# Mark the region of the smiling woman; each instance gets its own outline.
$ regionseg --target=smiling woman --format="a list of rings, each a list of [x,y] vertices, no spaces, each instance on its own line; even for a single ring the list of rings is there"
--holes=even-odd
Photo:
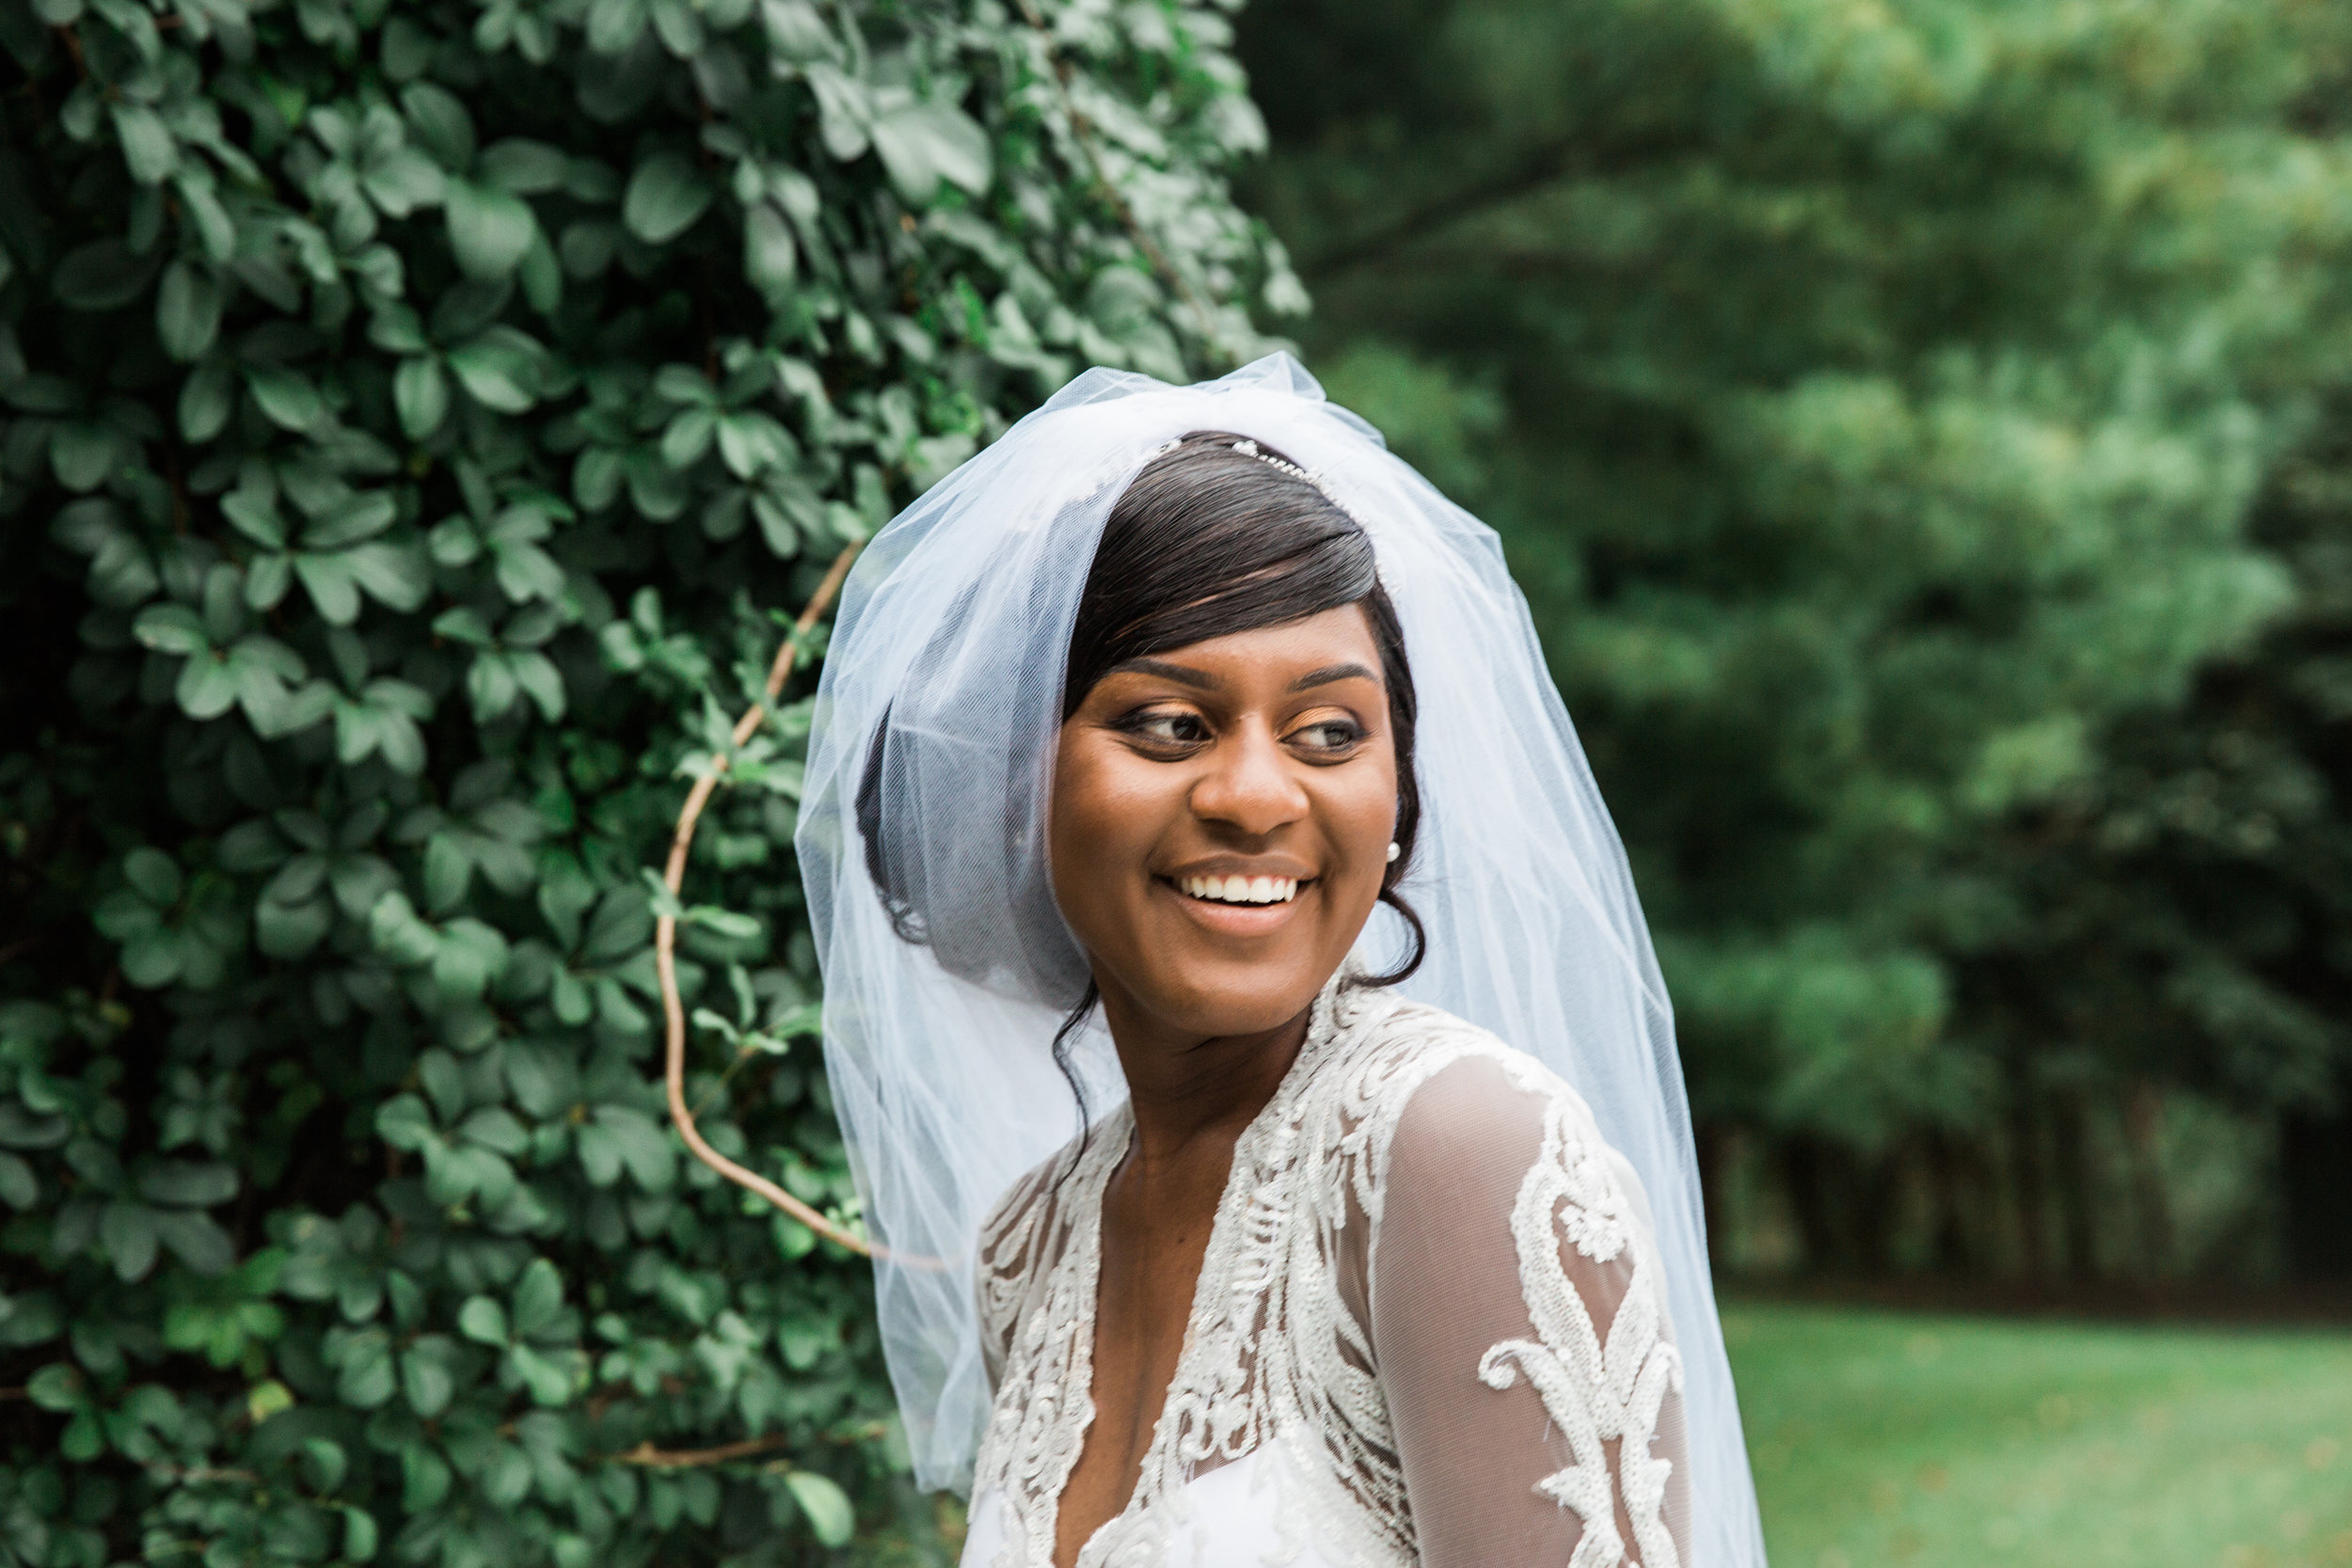
[[[799,845],[826,974],[829,1072],[878,1241],[878,1300],[920,1480],[973,1489],[965,1563],[989,1568],[1135,1568],[1166,1562],[1677,1568],[1762,1561],[1710,1290],[1669,1018],[1621,856],[1492,542],[1280,358],[1200,388],[1090,373],[878,535],[849,588],[820,694]]]
[[[1401,630],[1364,532],[1287,460],[1231,433],[1193,433],[1146,467],[1111,509],[1078,609],[1065,676],[1048,845],[1056,902],[1085,952],[1112,1023],[1132,1009],[1131,984],[1186,988],[1199,1007],[1245,1013],[1279,998],[1296,1010],[1339,966],[1379,898],[1415,919],[1398,892],[1420,814],[1411,763],[1416,702]],[[1112,863],[1132,868],[1125,878],[1096,874]]]

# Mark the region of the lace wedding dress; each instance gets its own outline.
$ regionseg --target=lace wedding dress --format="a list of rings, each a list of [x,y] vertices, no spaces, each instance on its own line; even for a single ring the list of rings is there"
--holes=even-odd
[[[1194,1297],[1185,1341],[1131,1502],[1083,1546],[1079,1568],[1389,1568],[1681,1567],[1689,1549],[1681,1378],[1647,1207],[1630,1167],[1602,1142],[1582,1100],[1547,1069],[1449,1014],[1339,978],[1317,1000],[1303,1050],[1270,1101],[1239,1138]],[[1124,1106],[1094,1128],[1073,1164],[1067,1150],[1006,1195],[981,1234],[980,1303],[994,1402],[977,1466],[963,1568],[1048,1568],[1060,1500],[1094,1412],[1090,1389],[1103,1190],[1133,1133]]]

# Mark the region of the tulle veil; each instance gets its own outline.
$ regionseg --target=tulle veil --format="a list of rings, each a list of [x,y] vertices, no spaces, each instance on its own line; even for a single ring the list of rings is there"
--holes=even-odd
[[[1307,468],[1368,531],[1404,627],[1418,695],[1422,826],[1406,893],[1428,925],[1429,958],[1403,990],[1491,1030],[1574,1085],[1647,1188],[1683,1360],[1696,1564],[1731,1568],[1764,1562],[1756,1505],[1708,1264],[1693,1143],[1667,998],[1621,847],[1493,533],[1388,451],[1376,429],[1332,403],[1295,358],[1278,353],[1216,381],[1179,388],[1133,372],[1090,370],[920,498],[876,537],[849,578],[818,693],[797,844],[825,982],[824,1047],[830,1083],[872,1237],[882,1332],[918,1482],[963,1488],[989,1410],[971,1272],[977,1227],[996,1197],[1077,1132],[1076,1107],[1048,1046],[1087,975],[1046,888],[1041,818],[1066,649],[1097,538],[1120,489],[1163,444],[1196,428],[1235,431],[1279,449]],[[915,944],[876,890],[858,821],[860,785],[885,715],[895,745],[866,811],[885,813],[931,917]],[[1124,1095],[1106,1036],[1089,1031],[1073,1057],[1097,1116]],[[1360,942],[1378,964],[1401,939],[1384,909]]]

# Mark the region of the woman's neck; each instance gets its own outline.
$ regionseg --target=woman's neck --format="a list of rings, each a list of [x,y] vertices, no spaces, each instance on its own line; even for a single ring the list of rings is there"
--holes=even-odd
[[[1254,1034],[1207,1037],[1174,1032],[1106,988],[1104,996],[1104,1014],[1129,1089],[1136,1130],[1135,1159],[1146,1168],[1181,1163],[1209,1148],[1229,1155],[1233,1141],[1272,1098],[1304,1044],[1312,1006],[1271,1030]]]

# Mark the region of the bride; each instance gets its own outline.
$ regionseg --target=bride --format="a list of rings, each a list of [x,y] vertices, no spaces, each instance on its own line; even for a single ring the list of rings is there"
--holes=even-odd
[[[1194,388],[1092,371],[930,491],[878,536],[850,578],[818,700],[798,845],[825,977],[829,1077],[875,1240],[880,1321],[919,1482],[969,1489],[972,1568],[1426,1564],[1433,1568],[1746,1568],[1764,1560],[1711,1288],[1670,1013],[1622,854],[1491,532],[1445,500],[1283,356]]]

